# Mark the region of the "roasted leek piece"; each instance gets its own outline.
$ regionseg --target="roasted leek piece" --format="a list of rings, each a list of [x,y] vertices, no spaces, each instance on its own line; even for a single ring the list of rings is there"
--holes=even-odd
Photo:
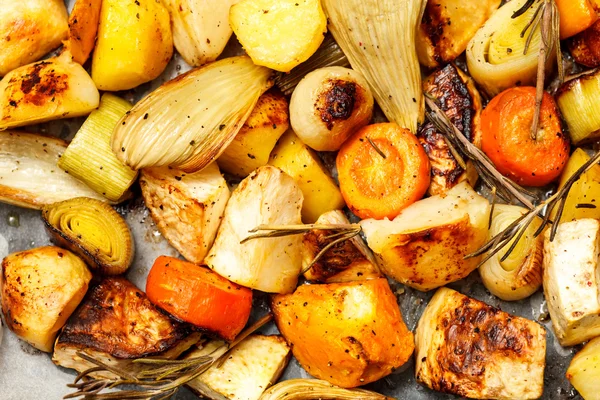
[[[424,0],[408,0],[399,2],[392,0],[323,0],[323,6],[329,22],[329,28],[337,42],[344,52],[353,68],[364,76],[371,86],[375,98],[389,121],[395,123],[416,133],[417,123],[423,121],[424,111],[424,103],[422,94],[420,69],[416,51],[415,38]],[[398,45],[397,39],[402,37],[402,45]]]
[[[586,344],[584,348],[573,357],[566,373],[566,377],[584,399],[589,400],[598,399],[600,391],[600,338],[595,338]]]
[[[481,97],[472,80],[456,66],[449,63],[447,66],[435,72],[424,80],[423,89],[425,93],[438,100],[439,107],[449,118],[452,123],[474,144],[479,147],[481,142],[480,117],[482,108]],[[478,177],[474,167],[470,162],[466,164],[467,167],[465,171],[453,155],[443,134],[438,132],[430,121],[420,126],[417,135],[430,160],[431,170],[431,181],[428,191],[430,195],[443,194],[460,182],[467,180],[473,187]]]
[[[13,131],[0,132],[0,201],[23,207],[39,209],[45,205],[77,197],[87,197],[106,200],[103,196],[98,194],[83,183],[61,170],[56,164],[67,147],[67,143],[57,138]]]
[[[71,252],[57,247],[47,246],[9,255],[2,262],[2,270],[0,276],[0,298],[2,309],[7,325],[13,332],[36,348],[45,352],[51,352],[56,335],[79,304],[86,292],[92,276],[83,261]]]
[[[434,289],[465,277],[477,267],[480,257],[476,257],[465,259],[465,256],[475,251],[484,244],[487,236],[490,207],[489,201],[477,194],[466,182],[462,182],[447,192],[445,196],[433,196],[417,202],[404,209],[393,221],[368,219],[360,222],[367,240],[368,245],[380,261],[379,265],[385,274],[407,285],[423,291]]]
[[[131,108],[131,104],[125,100],[106,92],[101,98],[99,108],[91,113],[77,133],[58,162],[58,166],[74,177],[84,182],[90,187],[111,201],[117,202],[125,196],[127,191],[136,179],[138,174],[123,164],[117,159],[110,146],[112,133],[117,123]]]
[[[484,285],[491,293],[505,301],[512,301],[524,299],[538,290],[542,284],[543,267],[542,263],[543,255],[543,239],[542,235],[534,237],[535,231],[539,228],[541,220],[537,217],[534,222],[530,224],[518,241],[516,246],[505,260],[501,260],[505,253],[513,244],[514,240],[509,241],[504,249],[485,262],[479,269]],[[518,218],[527,213],[527,209],[518,206],[499,204],[494,207],[491,224],[487,239],[490,240],[505,229]]]
[[[88,114],[99,106],[99,94],[93,82],[83,67],[72,60],[70,53],[64,52],[61,56],[48,59],[35,63],[26,65],[9,72],[0,82],[0,131],[8,128],[34,124],[56,119],[77,117]]]
[[[115,275],[124,273],[129,267],[133,260],[134,252],[133,238],[126,222],[115,210],[106,203],[95,199],[80,197],[45,206],[42,210],[42,217],[51,236],[58,244],[71,250],[84,259],[93,270],[102,274]]]
[[[431,389],[464,397],[479,399],[536,399],[542,396],[543,391],[546,348],[546,333],[544,328],[535,322],[503,312],[480,301],[468,297],[448,288],[441,288],[434,295],[421,317],[416,330],[416,380]]]
[[[213,243],[230,194],[226,181],[222,176],[216,163],[212,163],[201,171],[189,174],[175,169],[165,168],[150,168],[142,170],[140,181],[143,197],[153,219],[162,235],[189,261],[200,265]]]
[[[593,141],[600,137],[600,114],[598,111],[598,105],[600,101],[600,71],[596,71],[582,75],[567,82],[562,85],[556,95],[557,103],[560,109],[562,115],[567,124],[572,142],[576,145],[582,143]]]
[[[291,355],[289,346],[281,336],[267,336],[255,334],[248,337],[238,344],[227,356],[223,363],[214,365],[201,375],[187,384],[190,389],[202,396],[215,400],[259,400],[266,389],[278,380],[287,365]],[[186,358],[198,357],[209,354],[224,342],[210,342],[205,345],[193,350],[187,354]]]

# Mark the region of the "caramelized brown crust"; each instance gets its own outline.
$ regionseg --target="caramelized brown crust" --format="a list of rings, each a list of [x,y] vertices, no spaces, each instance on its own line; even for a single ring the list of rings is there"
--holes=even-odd
[[[593,68],[600,66],[600,20],[591,25],[591,27],[576,35],[568,41],[568,47],[572,55],[576,62],[585,66]]]
[[[332,130],[335,122],[339,120],[346,120],[351,117],[354,109],[355,103],[360,104],[363,99],[361,90],[357,91],[357,87],[356,83],[338,79],[329,79],[324,85],[324,89],[319,95],[315,108],[319,113],[320,118],[326,125],[329,130]]]
[[[104,279],[90,290],[79,307],[68,321],[57,340],[57,345],[64,345],[79,346],[106,353],[119,358],[128,359],[158,354],[167,350],[185,338],[191,332],[187,327],[172,320],[157,310],[150,302],[145,293],[138,289],[133,284],[123,277],[111,277]]]
[[[310,273],[311,277],[308,279],[322,281],[349,267],[354,261],[366,258],[349,239],[332,246],[311,268]],[[326,230],[312,230],[304,235],[303,241],[303,245],[307,247],[309,252],[316,255],[335,239],[327,238],[336,232]]]

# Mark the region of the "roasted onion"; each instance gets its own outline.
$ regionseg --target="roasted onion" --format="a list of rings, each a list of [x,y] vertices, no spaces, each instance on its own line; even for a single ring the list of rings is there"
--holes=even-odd
[[[361,389],[346,389],[335,386],[324,380],[312,379],[289,379],[279,383],[266,390],[260,398],[260,400],[308,400],[327,399],[350,400],[385,400],[390,398],[383,395],[373,392]]]

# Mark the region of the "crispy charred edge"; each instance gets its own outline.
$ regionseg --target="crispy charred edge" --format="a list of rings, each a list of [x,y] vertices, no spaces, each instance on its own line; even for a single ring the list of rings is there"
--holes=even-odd
[[[121,294],[130,288],[135,290],[135,295],[142,300],[149,309],[157,314],[166,318],[150,301],[145,294],[125,278],[113,276],[104,278],[99,281],[95,281],[79,306],[69,319],[57,339],[56,345],[78,346],[84,349],[88,348],[105,353],[120,359],[130,359],[158,355],[168,350],[187,337],[192,331],[189,326],[178,321],[170,321],[172,327],[169,338],[161,339],[153,345],[151,350],[134,352],[124,350],[118,346],[110,346],[100,341],[94,336],[94,332],[84,331],[86,329],[92,328],[94,323],[100,322],[105,314],[113,311],[113,305],[105,308],[100,305],[102,294],[108,291],[114,291]],[[90,312],[97,319],[90,319]],[[118,344],[122,346],[123,342]]]
[[[64,92],[69,88],[67,75],[58,73],[51,66],[55,63],[46,61],[41,61],[32,65],[18,77],[12,77],[9,81],[9,85],[19,84],[19,90],[14,90],[14,93],[22,93],[22,99],[13,98],[9,98],[8,102],[11,107],[17,107],[22,104],[32,104],[36,106],[40,106],[48,102],[53,102],[56,96]]]
[[[275,111],[268,113],[269,119],[268,117],[261,125],[251,125],[252,113],[246,121],[236,136],[242,136],[252,129],[261,128],[272,126],[274,130],[278,126],[290,123],[289,122],[288,115],[288,102],[284,95],[279,90],[272,88],[259,97],[258,101],[254,109],[260,109],[265,103],[269,104],[269,111]]]
[[[353,244],[351,240],[346,240],[332,246],[318,261],[314,263],[310,271],[310,280],[323,281],[339,272],[347,269],[354,261],[365,258],[358,248]],[[317,254],[336,238],[328,238],[327,236],[334,234],[335,232],[327,230],[312,230],[304,234],[303,241],[303,245],[307,247],[309,253],[313,256]]]
[[[569,50],[576,62],[585,66],[593,68],[600,66],[600,21],[596,21],[591,27],[576,35],[567,41]]]
[[[349,119],[352,115],[355,108],[359,107],[365,100],[362,92],[362,88],[354,82],[347,80],[330,78],[325,81],[316,101],[314,107],[320,118],[326,124],[327,130],[332,130],[336,122]]]
[[[556,100],[563,95],[574,88],[578,84],[584,84],[585,81],[589,80],[600,79],[600,69],[594,70],[587,71],[579,75],[574,78],[567,81],[560,86],[557,91],[555,95]]]
[[[439,66],[449,62],[453,59],[446,60],[442,54],[441,49],[443,42],[446,41],[444,28],[448,25],[449,19],[443,17],[443,8],[436,2],[432,1],[428,1],[423,16],[420,27],[423,31],[433,50],[432,58]]]

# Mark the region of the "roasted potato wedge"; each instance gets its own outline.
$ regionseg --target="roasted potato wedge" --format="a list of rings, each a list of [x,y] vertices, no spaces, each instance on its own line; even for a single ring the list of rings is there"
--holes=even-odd
[[[130,89],[156,78],[163,72],[173,53],[173,42],[171,30],[169,13],[160,1],[152,0],[102,0],[97,42],[92,61],[92,77],[98,89],[108,91],[116,91]]]
[[[240,285],[270,293],[289,293],[294,290],[301,268],[301,237],[297,235],[285,237],[256,239],[240,243],[250,235],[251,230],[263,224],[272,225],[301,224],[300,213],[303,200],[302,192],[294,179],[279,169],[271,166],[263,166],[244,179],[233,192],[228,204],[214,244],[205,260],[206,265],[222,276]]]
[[[52,246],[46,246],[8,255],[2,262],[2,273],[0,277],[0,298],[6,323],[13,332],[36,348],[45,352],[51,352],[57,334],[83,298],[88,288],[92,275],[82,260],[67,250]]]
[[[249,117],[235,137],[218,159],[217,162],[222,170],[239,177],[245,177],[257,168],[267,164],[271,153],[278,140],[287,130],[289,126],[289,116],[287,99],[279,93],[270,91],[261,96]]]
[[[346,388],[361,386],[386,376],[405,363],[410,357],[414,349],[413,336],[404,323],[395,297],[384,278],[365,281],[301,286],[292,294],[275,296],[272,301],[272,308],[278,328],[292,348],[293,354],[303,367],[314,377],[326,380],[335,385]]]
[[[255,64],[264,66],[282,72],[288,72],[293,68],[308,59],[318,48],[322,42],[327,31],[327,21],[319,0],[243,0],[230,8],[229,21],[238,39]]]
[[[35,124],[55,119],[70,118],[88,114],[98,106],[100,100],[99,93],[91,79],[83,67],[72,60],[70,53],[65,52],[60,56],[20,67],[7,74],[0,82],[0,130],[20,126]]]
[[[271,154],[269,164],[279,168],[294,178],[300,187],[304,196],[304,201],[302,211],[302,218],[305,223],[313,223],[319,216],[328,211],[341,209],[346,205],[338,187],[316,153],[299,140],[293,131],[289,130],[279,140]]]
[[[73,56],[73,60],[82,65],[87,61],[95,45],[99,22],[102,0],[76,0],[69,18],[69,34],[65,46]]]
[[[501,0],[428,0],[421,23],[417,30],[416,47],[420,63],[429,68],[438,67],[453,61],[464,51],[477,30],[485,23],[490,16],[500,5]]]
[[[579,351],[572,359],[566,373],[566,377],[585,400],[596,400],[600,398],[600,338],[595,338],[586,344],[584,348]]]
[[[475,86],[474,81],[453,64],[448,64],[447,66],[435,72],[423,81],[423,91],[438,100],[440,109],[446,113],[450,120],[464,135],[470,141],[479,147],[481,142],[480,117],[482,109],[481,97]],[[431,122],[427,122],[418,129],[417,136],[429,158],[431,169],[431,182],[427,192],[431,195],[443,194],[459,183],[466,180],[473,187],[478,179],[477,173],[472,163],[468,162],[466,172],[459,164],[452,154],[443,135],[437,131]]]
[[[186,385],[199,395],[215,400],[259,400],[263,392],[278,380],[287,365],[291,355],[289,346],[281,336],[251,335],[238,344],[226,357],[225,361],[221,364],[215,364],[204,373]],[[218,342],[211,342],[200,348],[195,349],[188,353],[185,358],[197,357],[207,355],[224,343]]]
[[[578,344],[600,335],[600,301],[598,297],[600,283],[598,273],[599,269],[600,239],[600,222],[595,219],[583,219],[560,224],[553,242],[549,237],[550,232],[546,231],[544,246],[544,257],[543,264],[544,272],[543,281],[544,291],[555,334],[562,346],[570,346]]]
[[[68,33],[68,14],[63,0],[30,0],[26,1],[0,0],[0,49],[0,77],[19,67],[36,61],[52,50],[60,46],[62,40],[66,38]]]
[[[393,221],[368,219],[360,222],[369,246],[379,260],[379,264],[385,274],[407,285],[423,291],[434,289],[465,277],[477,267],[480,257],[464,258],[467,254],[472,253],[485,243],[487,236],[490,208],[488,200],[477,194],[465,181],[452,188],[444,197],[439,195],[430,197],[412,204],[401,212]]]
[[[213,243],[230,194],[229,189],[216,164],[212,163],[204,169],[198,172],[188,174],[178,170],[165,167],[143,169],[140,178],[140,184],[144,200],[160,232],[187,260],[196,264],[201,264]]]
[[[434,390],[466,397],[480,399],[536,399],[542,396],[546,348],[546,333],[544,328],[535,322],[503,312],[480,301],[468,297],[448,288],[440,288],[430,301],[418,324],[416,331],[416,380]]]
[[[107,277],[92,287],[79,307],[69,319],[56,341],[53,358],[55,364],[81,372],[93,365],[75,354],[79,351],[84,351],[110,363],[117,362],[119,358],[128,360],[146,356],[160,356],[166,358],[175,358],[201,339],[199,333],[192,334],[187,326],[174,321],[156,309],[144,293],[123,277]],[[113,376],[109,373],[105,372],[99,376]],[[129,363],[125,362],[118,365],[126,365],[133,368]]]

